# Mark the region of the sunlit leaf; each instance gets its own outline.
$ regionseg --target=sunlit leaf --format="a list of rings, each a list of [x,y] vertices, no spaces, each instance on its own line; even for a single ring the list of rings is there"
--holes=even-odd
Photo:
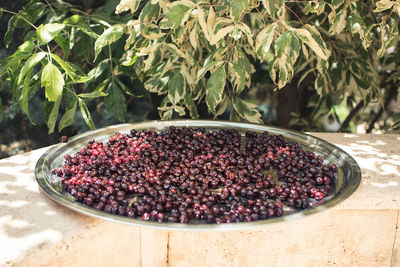
[[[42,72],[41,81],[41,86],[45,88],[45,90],[46,98],[51,101],[56,101],[58,98],[62,93],[64,84],[64,80],[61,73],[57,67],[53,64],[50,61],[44,68]]]
[[[38,40],[39,40],[40,45],[44,45],[48,43],[58,34],[63,30],[65,26],[64,24],[54,23],[51,23],[47,24],[42,24],[38,27],[36,31]]]
[[[61,67],[67,74],[72,80],[74,82],[75,82],[74,71],[73,67],[67,62],[66,62],[63,60],[57,55],[52,53],[51,55],[52,59],[54,59]]]
[[[35,54],[34,54],[27,60],[22,68],[18,77],[18,84],[20,84],[24,78],[27,73],[46,56],[47,53],[43,52],[39,52]]]
[[[97,39],[95,43],[95,60],[94,58],[95,61],[98,55],[104,47],[120,39],[124,32],[124,26],[120,24],[116,24],[105,30]]]

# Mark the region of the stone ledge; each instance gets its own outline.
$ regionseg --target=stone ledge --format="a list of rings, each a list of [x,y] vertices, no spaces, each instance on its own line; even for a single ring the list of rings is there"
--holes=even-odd
[[[211,265],[253,266],[262,263],[272,263],[281,266],[295,265],[300,266],[342,266],[346,265],[373,266],[395,266],[400,264],[400,242],[396,237],[396,228],[398,221],[400,206],[400,135],[371,135],[316,133],[310,133],[340,147],[354,157],[362,169],[363,178],[362,183],[354,195],[333,209],[298,221],[264,227],[252,230],[220,233],[172,232],[143,229],[104,221],[79,214],[59,205],[40,192],[34,177],[34,166],[39,157],[45,152],[46,148],[0,160],[0,266],[38,266],[42,265],[73,266],[81,265],[118,266],[124,265],[135,266],[186,266],[192,263],[196,266]]]

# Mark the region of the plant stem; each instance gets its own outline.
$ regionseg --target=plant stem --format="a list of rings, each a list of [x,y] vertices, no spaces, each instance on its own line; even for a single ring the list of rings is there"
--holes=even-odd
[[[21,18],[31,26],[35,29],[37,29],[37,27],[24,17],[18,13],[16,13],[12,11],[1,8],[1,9],[3,12],[15,15]]]
[[[362,99],[356,106],[353,110],[351,110],[350,114],[347,116],[345,120],[341,126],[338,130],[338,132],[341,132],[348,127],[350,123],[353,118],[362,108],[364,104],[364,102]]]
[[[305,25],[304,24],[298,15],[291,9],[287,6],[285,7],[292,13],[293,13],[303,26],[304,28]]]
[[[110,65],[111,71],[112,83],[114,80],[113,66],[112,59],[111,50],[111,46],[109,45],[108,44],[109,55]]]
[[[55,17],[56,16],[57,16],[56,12],[55,11],[51,5],[47,0],[46,0],[45,1],[51,10]]]

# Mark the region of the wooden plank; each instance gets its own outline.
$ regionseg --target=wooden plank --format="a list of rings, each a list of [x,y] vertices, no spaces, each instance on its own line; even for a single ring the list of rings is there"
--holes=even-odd
[[[141,266],[140,257],[140,229],[132,226],[97,220],[91,225],[86,225],[85,227],[77,228],[77,233],[68,237],[64,237],[61,242],[56,244],[50,243],[43,243],[26,255],[23,260],[15,264],[15,266],[56,266],[60,267],[79,266]]]
[[[336,210],[331,210],[320,214],[292,222],[267,226],[260,229],[236,232],[170,232],[169,259],[171,266],[287,266],[390,266],[397,215],[397,211]]]
[[[168,231],[156,230],[145,228],[141,228],[141,261],[142,267],[168,267],[168,243],[169,235]]]
[[[398,214],[396,228],[396,234],[394,240],[393,252],[392,261],[392,267],[400,266],[400,230],[399,226],[400,222],[400,211],[398,211]]]

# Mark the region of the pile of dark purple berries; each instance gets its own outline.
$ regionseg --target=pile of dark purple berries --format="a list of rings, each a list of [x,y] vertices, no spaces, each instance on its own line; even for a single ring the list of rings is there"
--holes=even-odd
[[[158,133],[151,130],[131,130],[129,134],[116,133],[105,143],[92,140],[74,156],[66,155],[62,169],[53,170],[54,174],[61,176],[63,189],[70,194],[78,201],[109,213],[138,218],[147,221],[191,223],[217,223],[248,222],[282,216],[284,205],[298,209],[304,209],[328,195],[337,171],[336,165],[324,165],[323,158],[303,149],[298,143],[288,142],[281,135],[258,134],[254,132],[246,132],[245,144],[241,144],[241,134],[235,130],[208,131],[202,128],[179,128],[171,127],[166,131]]]

